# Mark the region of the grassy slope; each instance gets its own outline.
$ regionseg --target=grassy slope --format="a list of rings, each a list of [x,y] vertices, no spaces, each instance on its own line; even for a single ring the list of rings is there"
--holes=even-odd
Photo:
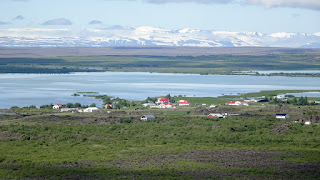
[[[232,150],[240,149],[271,150],[283,152],[297,153],[301,155],[282,154],[272,157],[281,161],[306,162],[320,163],[320,136],[320,129],[319,125],[303,126],[291,123],[292,120],[280,121],[273,118],[274,113],[263,111],[253,112],[264,116],[248,117],[241,116],[215,120],[199,116],[173,115],[176,113],[164,112],[168,115],[161,115],[163,111],[153,111],[160,113],[155,121],[149,122],[142,122],[138,120],[139,116],[132,116],[124,115],[119,118],[102,113],[84,116],[76,114],[67,114],[63,116],[47,116],[31,118],[23,121],[0,123],[0,178],[49,177],[74,177],[78,175],[83,178],[104,178],[108,177],[114,178],[119,176],[145,178],[155,177],[169,178],[174,176],[177,172],[197,171],[208,170],[221,173],[241,173],[247,176],[263,177],[267,176],[274,178],[279,176],[277,169],[233,167],[228,169],[223,165],[219,165],[219,161],[205,158],[200,161],[190,159],[184,154],[194,150],[213,150],[217,149]],[[319,176],[313,173],[296,173],[292,171],[281,174],[281,177],[291,178],[295,177],[314,178]],[[288,124],[287,128],[281,133],[274,133],[275,127]],[[163,161],[156,158],[161,155],[169,160]],[[169,161],[171,156],[178,158],[177,162]],[[146,157],[152,156],[156,160],[147,160]],[[181,175],[182,179],[190,176]]]

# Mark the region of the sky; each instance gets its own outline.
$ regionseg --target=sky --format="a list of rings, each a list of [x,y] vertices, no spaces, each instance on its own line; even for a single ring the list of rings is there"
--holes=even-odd
[[[264,33],[287,32],[300,32],[311,33],[320,32],[320,0],[0,0],[0,29],[17,28],[66,28],[70,29],[103,28],[116,25],[132,27],[148,26],[164,28],[174,30],[188,28],[203,30],[247,32],[260,32]]]

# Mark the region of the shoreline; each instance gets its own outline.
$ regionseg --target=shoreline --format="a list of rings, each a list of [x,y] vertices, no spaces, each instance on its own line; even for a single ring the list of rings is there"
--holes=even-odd
[[[277,71],[279,72],[274,72],[274,70],[263,70],[264,72],[267,71],[272,71],[272,73],[259,73],[260,70],[247,72],[248,73],[234,72],[225,72],[207,73],[187,72],[178,72],[170,71],[166,72],[160,71],[139,71],[131,70],[133,71],[127,70],[122,70],[116,71],[118,70],[103,71],[98,70],[94,70],[92,71],[80,71],[60,72],[10,72],[3,72],[5,73],[0,72],[0,74],[62,74],[83,73],[97,73],[102,72],[100,73],[107,72],[115,72],[134,73],[132,72],[141,73],[149,73],[170,74],[182,74],[203,75],[224,75],[235,76],[237,75],[242,76],[240,75],[247,76],[274,76],[295,77],[320,77],[320,72],[318,73],[309,73],[306,71],[318,71],[316,70],[307,70],[304,72],[291,72],[287,73],[286,70],[281,70]],[[287,70],[288,71],[295,71],[293,70]],[[296,71],[300,71],[302,70],[298,70]]]
[[[283,95],[295,93],[306,93],[310,92],[311,93],[315,92],[316,93],[320,93],[320,89],[318,90],[264,90],[257,92],[252,92],[240,94],[240,93],[233,95],[232,94],[226,95],[222,94],[221,96],[213,97],[214,96],[200,97],[190,97],[182,95],[176,96],[172,96],[172,98],[177,100],[184,99],[190,100],[194,102],[195,100],[202,99],[207,99],[212,101],[211,105],[212,104],[216,104],[214,103],[224,101],[230,100],[252,98],[258,98],[267,97],[273,95],[277,96],[278,95]],[[116,99],[118,99],[122,101],[126,101],[129,103],[133,103],[139,105],[143,104],[149,97],[147,99],[143,100],[132,100],[124,99],[117,97],[117,98],[103,94],[100,94],[100,92],[81,92],[82,96],[85,97],[94,98],[99,101],[102,102],[102,107],[100,108],[104,108],[104,104],[106,104],[105,100]],[[23,107],[14,106],[7,108],[0,108],[0,110],[7,110],[11,109],[15,107],[20,108],[30,108],[31,106],[35,106],[37,109],[41,109],[41,106],[48,106],[48,104],[44,104],[40,106],[37,108],[35,105],[30,104],[29,106]],[[309,97],[307,98],[316,99],[320,99],[320,94],[319,97]],[[164,97],[166,96],[158,96],[154,97],[150,97],[153,98],[157,98]],[[83,105],[86,106],[90,106],[88,105]],[[170,95],[169,93],[167,96]],[[65,103],[68,104],[70,103]]]

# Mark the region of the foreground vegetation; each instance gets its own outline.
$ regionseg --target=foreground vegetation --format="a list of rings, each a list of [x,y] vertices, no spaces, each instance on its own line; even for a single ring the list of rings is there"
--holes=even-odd
[[[206,75],[207,74],[224,74],[228,75],[239,74],[239,71],[262,70],[277,70],[281,71],[286,70],[317,70],[320,68],[319,53],[289,53],[287,54],[251,55],[220,55],[198,56],[112,56],[85,56],[79,57],[75,56],[67,57],[41,58],[0,58],[0,73],[58,73],[81,72],[110,71],[152,72],[169,73],[194,73]],[[319,76],[319,73],[274,73],[269,75],[282,76]],[[265,75],[257,73],[252,75]]]
[[[33,107],[28,109],[16,107],[6,111],[17,112],[28,112],[27,116],[18,114],[14,116],[0,115],[0,178],[4,179],[13,178],[88,179],[118,179],[122,178],[139,179],[203,179],[207,178],[226,179],[319,179],[320,151],[320,106],[300,106],[283,104],[279,105],[263,105],[259,103],[248,107],[243,106],[238,107],[221,105],[215,108],[208,108],[198,105],[191,107],[179,107],[175,109],[140,109],[102,110],[98,113],[62,113],[57,110],[46,108],[37,109]],[[195,97],[169,97],[173,100],[186,99],[194,102],[212,104],[207,99]],[[238,115],[222,119],[214,119],[206,117],[210,113],[225,113]],[[139,120],[142,114],[156,114],[156,119],[145,122]],[[284,120],[275,119],[275,113],[289,113],[292,118]],[[293,122],[300,119],[311,121],[311,126]],[[212,98],[217,102],[227,100],[222,98]],[[105,101],[110,99],[102,95]]]

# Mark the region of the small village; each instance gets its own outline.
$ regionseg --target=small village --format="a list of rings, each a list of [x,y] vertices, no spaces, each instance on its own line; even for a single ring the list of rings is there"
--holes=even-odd
[[[170,102],[170,98],[162,97],[156,98],[155,102],[149,101],[140,105],[144,109],[161,109],[165,111],[165,109],[179,110],[187,108],[193,108],[200,107],[214,111],[214,109],[220,106],[237,106],[242,107],[257,106],[264,106],[264,103],[269,103],[269,101],[280,102],[288,102],[289,98],[284,95],[273,96],[270,100],[264,97],[257,98],[255,99],[253,98],[245,100],[230,101],[223,104],[216,105],[214,104],[209,105],[205,104],[193,104],[185,100],[181,99],[174,102]],[[102,109],[97,107],[77,108],[64,108],[62,104],[56,104],[52,106],[53,109],[58,110],[65,113],[71,112],[84,113],[91,113],[98,112],[103,109],[107,109],[107,113],[109,114],[113,112],[112,110],[119,110],[120,108],[115,106],[118,102],[109,103],[104,105]],[[202,114],[202,116],[206,116],[209,118],[220,118],[218,119],[227,118],[233,116],[240,116],[240,114],[227,112],[216,112],[212,113],[208,112],[207,114]],[[142,114],[140,120],[144,121],[148,121],[156,118],[155,114]],[[286,113],[276,113],[273,118],[280,119],[289,119],[290,115]],[[311,120],[298,119],[291,122],[298,123],[308,125],[312,124]],[[310,101],[310,103],[316,104],[320,104],[320,99],[315,101]],[[288,96],[291,98],[293,96]]]
[[[190,168],[190,164],[194,165],[194,169],[211,167],[216,175],[217,162],[221,170],[217,173],[234,172],[234,168],[242,166],[254,167],[277,168],[280,173],[287,169],[291,174],[282,179],[290,179],[295,176],[298,170],[303,170],[301,177],[306,177],[304,172],[312,172],[311,177],[319,177],[318,163],[313,161],[320,156],[317,150],[319,146],[320,103],[319,98],[294,97],[290,95],[276,95],[272,92],[255,94],[217,97],[188,97],[183,95],[155,97],[140,101],[130,101],[116,97],[97,94],[89,97],[102,100],[101,104],[96,101],[86,101],[91,105],[76,103],[62,103],[43,105],[39,108],[34,105],[27,107],[15,107],[0,110],[0,120],[1,124],[0,141],[8,144],[3,151],[12,144],[18,144],[10,149],[12,160],[3,159],[2,168],[9,166],[13,169],[20,166],[15,161],[17,150],[26,153],[20,153],[22,158],[29,157],[29,152],[34,152],[32,159],[40,157],[50,157],[44,167],[51,167],[51,160],[62,154],[61,159],[53,165],[58,171],[59,176],[66,169],[73,173],[75,168],[88,167],[87,173],[92,173],[92,167],[102,168],[101,172],[120,170],[126,173],[137,167],[154,169],[154,165],[160,167],[173,166],[179,173],[181,169]],[[299,161],[308,158],[308,163],[289,163],[290,160]],[[202,178],[195,174],[194,179],[211,179],[211,174]],[[151,179],[160,177],[156,174],[151,176],[146,176],[140,179]],[[137,175],[131,176],[123,175],[124,179],[135,179]],[[257,170],[263,173],[256,179],[262,179],[267,171]],[[190,177],[187,171],[181,180]],[[94,160],[86,160],[94,153]],[[249,170],[245,167],[243,173],[247,174]],[[82,156],[84,160],[74,160]],[[25,167],[29,168],[30,164],[26,162]],[[270,177],[275,172],[270,170]],[[158,171],[162,175],[163,168]],[[76,98],[86,98],[77,95]],[[172,179],[170,174],[166,179]],[[81,168],[78,173],[83,173]]]

